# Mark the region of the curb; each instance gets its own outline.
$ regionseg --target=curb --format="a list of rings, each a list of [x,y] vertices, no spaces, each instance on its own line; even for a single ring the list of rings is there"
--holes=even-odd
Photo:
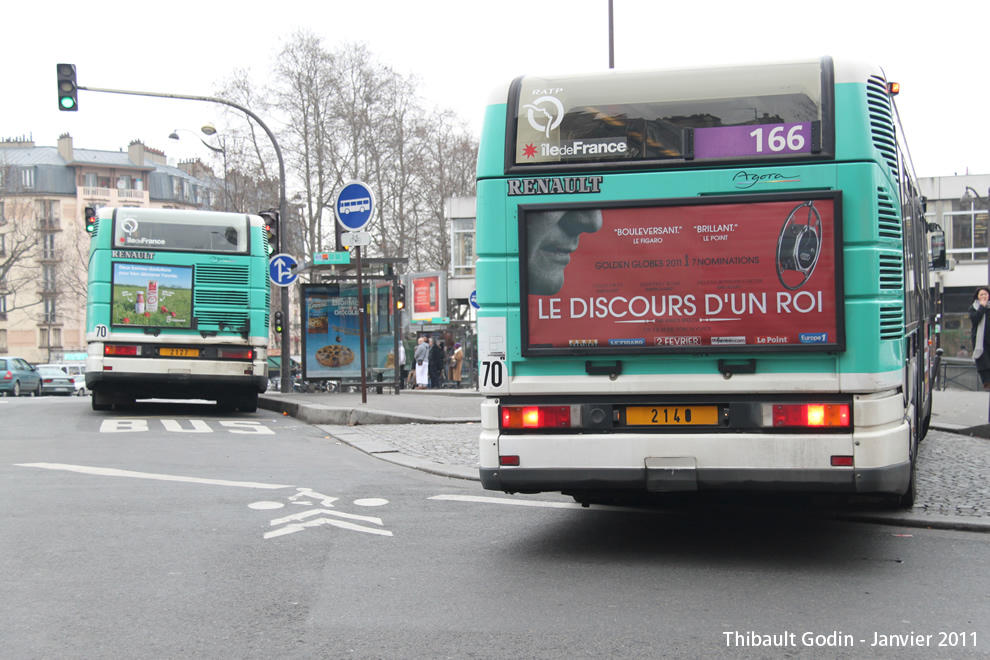
[[[398,413],[385,410],[371,409],[361,409],[312,403],[302,403],[263,396],[259,396],[258,403],[259,408],[284,413],[306,423],[316,425],[335,425],[342,426],[384,424],[454,424],[481,423],[480,415],[476,417],[460,417],[444,418],[406,413]]]

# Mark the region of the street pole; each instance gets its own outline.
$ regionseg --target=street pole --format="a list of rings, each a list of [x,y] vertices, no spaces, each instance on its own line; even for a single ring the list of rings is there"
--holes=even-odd
[[[76,85],[79,90],[107,93],[211,102],[226,105],[239,110],[257,122],[267,134],[273,145],[279,165],[279,236],[287,236],[284,223],[288,221],[286,190],[286,181],[284,161],[280,147],[274,134],[260,118],[246,107],[231,101],[217,97],[123,90],[80,86]],[[289,294],[288,287],[281,287],[281,306],[284,322],[280,340],[282,353],[280,375],[281,393],[288,393],[292,391],[291,375],[289,362],[291,350],[290,341]]]

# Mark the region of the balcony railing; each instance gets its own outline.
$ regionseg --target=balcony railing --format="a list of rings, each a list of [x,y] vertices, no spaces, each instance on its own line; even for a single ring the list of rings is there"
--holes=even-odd
[[[121,199],[131,203],[136,201],[147,203],[150,201],[148,190],[120,189],[116,189],[97,187],[82,187],[82,195],[85,200],[91,200],[105,203],[110,206],[115,206]]]
[[[56,261],[60,260],[60,255],[58,250],[52,249],[46,249],[42,251],[41,257],[41,261]]]

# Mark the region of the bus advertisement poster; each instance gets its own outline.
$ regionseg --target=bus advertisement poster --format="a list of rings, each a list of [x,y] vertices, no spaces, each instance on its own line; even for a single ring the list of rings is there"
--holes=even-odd
[[[112,299],[111,322],[112,326],[134,326],[164,328],[190,328],[192,323],[192,267],[114,262],[112,272]]]
[[[842,350],[844,345],[842,310],[840,192],[663,201],[640,205],[520,207],[520,247],[523,329],[527,339],[523,354],[583,354],[633,352],[715,352],[779,350]]]

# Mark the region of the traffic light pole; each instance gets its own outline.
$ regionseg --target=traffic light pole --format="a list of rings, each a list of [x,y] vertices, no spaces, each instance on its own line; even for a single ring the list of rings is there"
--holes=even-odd
[[[287,208],[285,166],[281,150],[274,134],[258,116],[247,108],[236,103],[222,98],[192,95],[136,91],[80,86],[75,87],[80,90],[107,93],[211,102],[230,106],[244,113],[259,124],[271,140],[278,160],[280,189],[279,194],[279,236],[288,236],[283,227],[288,217]],[[284,322],[280,338],[282,356],[280,373],[281,393],[288,393],[292,391],[290,363],[291,357],[289,310],[289,293],[287,287],[281,287],[281,306]]]

